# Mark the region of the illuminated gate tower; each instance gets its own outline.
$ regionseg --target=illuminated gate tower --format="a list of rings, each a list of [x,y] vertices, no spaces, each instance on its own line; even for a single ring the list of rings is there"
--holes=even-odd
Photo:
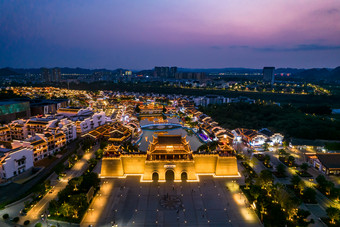
[[[107,157],[103,157],[102,164],[101,177],[124,177],[130,175],[141,175],[141,181],[151,182],[152,181],[156,181],[163,182],[167,180],[181,181],[185,180],[190,181],[199,181],[199,175],[212,175],[215,177],[239,177],[236,158],[233,154],[193,154],[190,146],[185,137],[181,137],[181,135],[158,135],[158,137],[153,137],[153,141],[150,143],[147,154],[120,154],[119,156]]]

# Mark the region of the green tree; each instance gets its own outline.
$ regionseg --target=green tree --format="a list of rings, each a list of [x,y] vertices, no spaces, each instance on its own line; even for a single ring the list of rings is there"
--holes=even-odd
[[[279,152],[278,150],[280,157],[288,155],[287,154],[287,152],[283,149],[279,149]]]
[[[277,165],[276,168],[277,173],[281,176],[285,176],[286,172],[286,166],[281,163]]]
[[[60,211],[61,215],[63,215],[65,217],[69,217],[70,213],[71,213],[73,208],[72,207],[71,205],[65,202],[64,201],[60,207]]]
[[[100,149],[104,149],[107,145],[108,143],[105,141],[101,141],[100,144]]]
[[[298,184],[297,188],[299,189],[301,195],[302,193],[303,195],[303,191],[305,187],[305,183],[302,179]]]
[[[86,173],[83,177],[83,180],[81,185],[81,189],[85,192],[87,193],[88,190],[93,186],[95,188],[99,186],[100,180],[98,177],[98,174],[92,172],[87,174]]]
[[[291,182],[295,189],[297,189],[299,184],[302,180],[301,179],[298,175],[293,175],[291,179]]]
[[[331,220],[331,223],[334,224],[335,224],[335,220],[338,220],[339,218],[339,211],[338,209],[331,206],[327,208],[326,211],[326,212],[328,216]]]
[[[328,183],[328,182],[325,177],[321,174],[316,178],[316,181],[318,185],[318,186],[321,190],[325,190]]]
[[[267,188],[268,186],[272,184],[274,179],[271,171],[267,170],[262,170],[260,173],[258,180],[258,184],[262,186],[263,188]]]
[[[313,189],[309,187],[306,187],[303,192],[303,197],[305,202],[306,201],[309,203],[315,203],[316,199],[316,191]]]
[[[69,185],[71,185],[73,191],[77,191],[79,186],[80,186],[83,180],[83,179],[82,175],[81,177],[76,177],[70,180]]]
[[[289,166],[292,166],[294,164],[295,160],[294,156],[290,155],[288,157],[288,162]]]
[[[98,149],[95,153],[96,159],[101,159],[103,157],[104,151],[102,149]]]
[[[269,165],[271,157],[269,156],[271,155],[266,154],[264,157],[264,163],[265,165]]]
[[[308,163],[303,163],[303,165],[302,163],[300,167],[303,172],[306,173],[309,167]]]
[[[252,197],[253,197],[256,202],[261,193],[261,188],[259,186],[255,185],[253,185],[250,190],[250,193]]]
[[[56,167],[55,169],[55,173],[59,176],[61,173],[65,171],[65,167],[63,163],[59,163]]]

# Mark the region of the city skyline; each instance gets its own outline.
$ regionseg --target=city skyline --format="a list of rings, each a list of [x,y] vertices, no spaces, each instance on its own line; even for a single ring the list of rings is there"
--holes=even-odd
[[[15,1],[7,2],[0,2],[0,42],[0,67],[18,67],[22,68],[39,67],[56,67],[113,68],[149,69],[157,65],[174,65],[187,68],[212,68],[235,67],[260,68],[266,65],[272,65],[277,68],[284,67],[310,68],[319,67],[334,68],[338,66],[340,55],[340,2],[310,0],[307,5],[305,1],[261,1],[228,1],[224,2],[216,1],[165,1],[159,2],[147,1],[139,2],[135,1],[93,2],[86,1],[30,2]]]

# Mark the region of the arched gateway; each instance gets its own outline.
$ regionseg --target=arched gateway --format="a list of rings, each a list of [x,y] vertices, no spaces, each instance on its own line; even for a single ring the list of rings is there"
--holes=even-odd
[[[152,179],[154,182],[158,182],[159,178],[159,174],[156,172],[155,171],[152,175]]]
[[[175,177],[174,172],[173,170],[167,170],[165,174],[165,177],[166,181],[174,181]]]

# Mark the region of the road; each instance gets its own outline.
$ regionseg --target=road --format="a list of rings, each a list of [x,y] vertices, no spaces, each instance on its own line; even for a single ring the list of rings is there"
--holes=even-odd
[[[32,224],[41,219],[41,215],[45,213],[47,211],[48,207],[50,201],[57,198],[58,193],[66,187],[68,183],[68,180],[77,177],[81,176],[83,173],[88,167],[88,160],[90,160],[94,155],[94,151],[97,149],[93,149],[91,152],[84,154],[84,155],[70,170],[66,171],[66,175],[62,180],[58,181],[56,185],[29,211],[25,217],[26,218],[21,218],[22,222],[25,220],[30,220]],[[57,175],[55,174],[54,178],[56,179]],[[24,223],[19,223],[19,224],[23,224]]]
[[[41,173],[32,179],[27,182],[23,184],[12,183],[6,186],[2,187],[0,187],[0,203],[5,202],[16,200],[19,197],[24,194],[34,186],[42,179],[47,176],[50,172],[60,161],[57,161],[62,159],[67,156],[68,156],[75,150],[78,140],[71,142],[67,147],[67,152],[63,154],[63,156],[59,159],[58,158],[56,162],[53,163],[49,166],[43,169]],[[14,193],[11,192],[16,192]]]

